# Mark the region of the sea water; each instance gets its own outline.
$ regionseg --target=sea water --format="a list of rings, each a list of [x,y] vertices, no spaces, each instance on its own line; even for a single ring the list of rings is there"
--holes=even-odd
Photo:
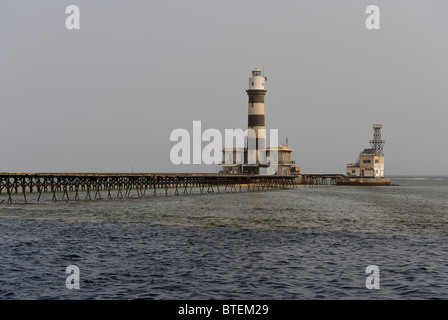
[[[447,177],[413,178],[392,178],[393,187],[337,186],[313,188],[300,186],[294,189],[244,192],[221,192],[187,195],[164,195],[104,200],[50,201],[52,195],[47,195],[38,203],[0,204],[0,299],[303,299],[446,299],[448,291],[448,183]],[[71,290],[66,287],[66,268],[71,265],[78,266],[80,288]],[[371,265],[378,266],[379,289],[368,289],[366,268]],[[2,194],[0,200],[8,199]]]

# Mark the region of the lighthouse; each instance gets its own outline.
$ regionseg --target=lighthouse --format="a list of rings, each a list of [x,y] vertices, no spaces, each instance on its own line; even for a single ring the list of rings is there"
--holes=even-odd
[[[385,142],[382,138],[381,134],[382,124],[375,123],[372,127],[374,130],[374,135],[373,140],[370,140],[371,148],[369,149],[364,149],[360,154],[357,160],[354,164],[348,164],[346,168],[348,177],[361,177],[380,178],[384,178],[384,155],[383,150]]]
[[[265,150],[266,148],[265,112],[265,106],[264,99],[267,91],[264,86],[266,78],[262,76],[262,72],[256,67],[252,72],[252,77],[249,78],[249,89],[246,91],[248,95],[248,139],[247,143],[248,147],[248,155],[249,159],[253,159],[257,164],[258,160],[258,150]]]
[[[286,175],[299,173],[300,169],[295,167],[295,162],[291,160],[291,154],[294,150],[287,146],[277,145],[266,147],[266,140],[265,117],[265,103],[264,99],[266,94],[265,85],[266,78],[262,74],[261,69],[255,68],[252,72],[246,92],[248,96],[248,119],[247,142],[245,147],[230,147],[222,149],[222,162],[219,164],[221,167],[220,173],[257,174],[271,174]],[[270,141],[271,146],[273,141]]]

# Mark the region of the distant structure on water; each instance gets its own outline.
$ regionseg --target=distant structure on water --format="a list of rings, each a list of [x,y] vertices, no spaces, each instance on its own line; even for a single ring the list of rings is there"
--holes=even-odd
[[[386,140],[382,140],[381,134],[382,124],[373,124],[374,134],[373,140],[370,140],[371,148],[369,149],[364,149],[360,154],[357,160],[354,164],[348,163],[346,169],[346,175],[349,177],[363,177],[380,178],[384,178],[384,159],[383,148]]]
[[[265,84],[267,78],[262,75],[262,70],[255,68],[252,72],[252,77],[249,78],[249,87],[246,91],[248,95],[248,128],[246,140],[236,147],[226,147],[222,149],[222,158],[220,174],[241,174],[295,176],[295,183],[310,186],[333,185],[355,185],[378,186],[390,185],[390,179],[384,177],[384,158],[383,149],[385,142],[381,136],[382,124],[373,124],[374,134],[373,140],[369,140],[372,148],[363,150],[355,163],[348,163],[346,169],[346,174],[305,174],[300,172],[300,168],[295,166],[295,161],[290,160],[293,150],[289,145],[287,137],[285,145],[266,147],[265,110],[265,97],[266,93]],[[268,159],[261,159],[265,155]]]
[[[266,147],[265,112],[265,106],[264,99],[266,92],[264,85],[267,78],[263,76],[261,69],[255,68],[252,72],[252,77],[249,78],[249,89],[246,91],[249,97],[248,106],[248,132],[247,143],[244,148],[223,148],[223,162],[219,165],[223,168],[219,173],[259,174],[268,169],[274,161],[277,172],[265,172],[269,174],[287,175],[300,173],[300,169],[295,166],[295,161],[291,161],[291,155],[294,150],[287,146],[280,145],[277,147]],[[270,164],[263,164],[258,157],[258,150],[266,152],[266,156],[270,157],[272,151],[272,158]],[[254,163],[249,163],[248,158],[248,146],[255,146],[255,148],[249,148],[249,152],[255,152],[254,159]]]

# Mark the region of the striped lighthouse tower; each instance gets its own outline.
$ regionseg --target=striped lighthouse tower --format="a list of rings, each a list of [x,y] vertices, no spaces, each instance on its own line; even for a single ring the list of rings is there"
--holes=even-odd
[[[254,161],[258,164],[258,150],[265,150],[266,146],[265,114],[264,98],[267,91],[264,89],[264,85],[266,78],[262,76],[261,71],[257,68],[252,71],[252,77],[249,78],[249,89],[246,91],[249,97],[248,110],[248,153],[249,163]]]

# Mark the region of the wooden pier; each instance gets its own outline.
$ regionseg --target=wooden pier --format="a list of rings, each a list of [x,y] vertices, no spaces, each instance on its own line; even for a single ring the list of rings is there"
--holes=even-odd
[[[39,202],[43,193],[51,194],[51,201],[64,200],[78,200],[85,199],[89,200],[107,198],[119,198],[135,196],[139,197],[154,196],[161,194],[167,195],[171,193],[177,195],[181,194],[226,192],[266,190],[280,188],[291,188],[296,186],[295,176],[259,175],[222,174],[154,173],[33,173],[0,173],[0,203],[10,204],[17,201],[24,202]],[[12,196],[14,194],[21,194],[20,198]],[[31,194],[36,195],[31,198]]]

